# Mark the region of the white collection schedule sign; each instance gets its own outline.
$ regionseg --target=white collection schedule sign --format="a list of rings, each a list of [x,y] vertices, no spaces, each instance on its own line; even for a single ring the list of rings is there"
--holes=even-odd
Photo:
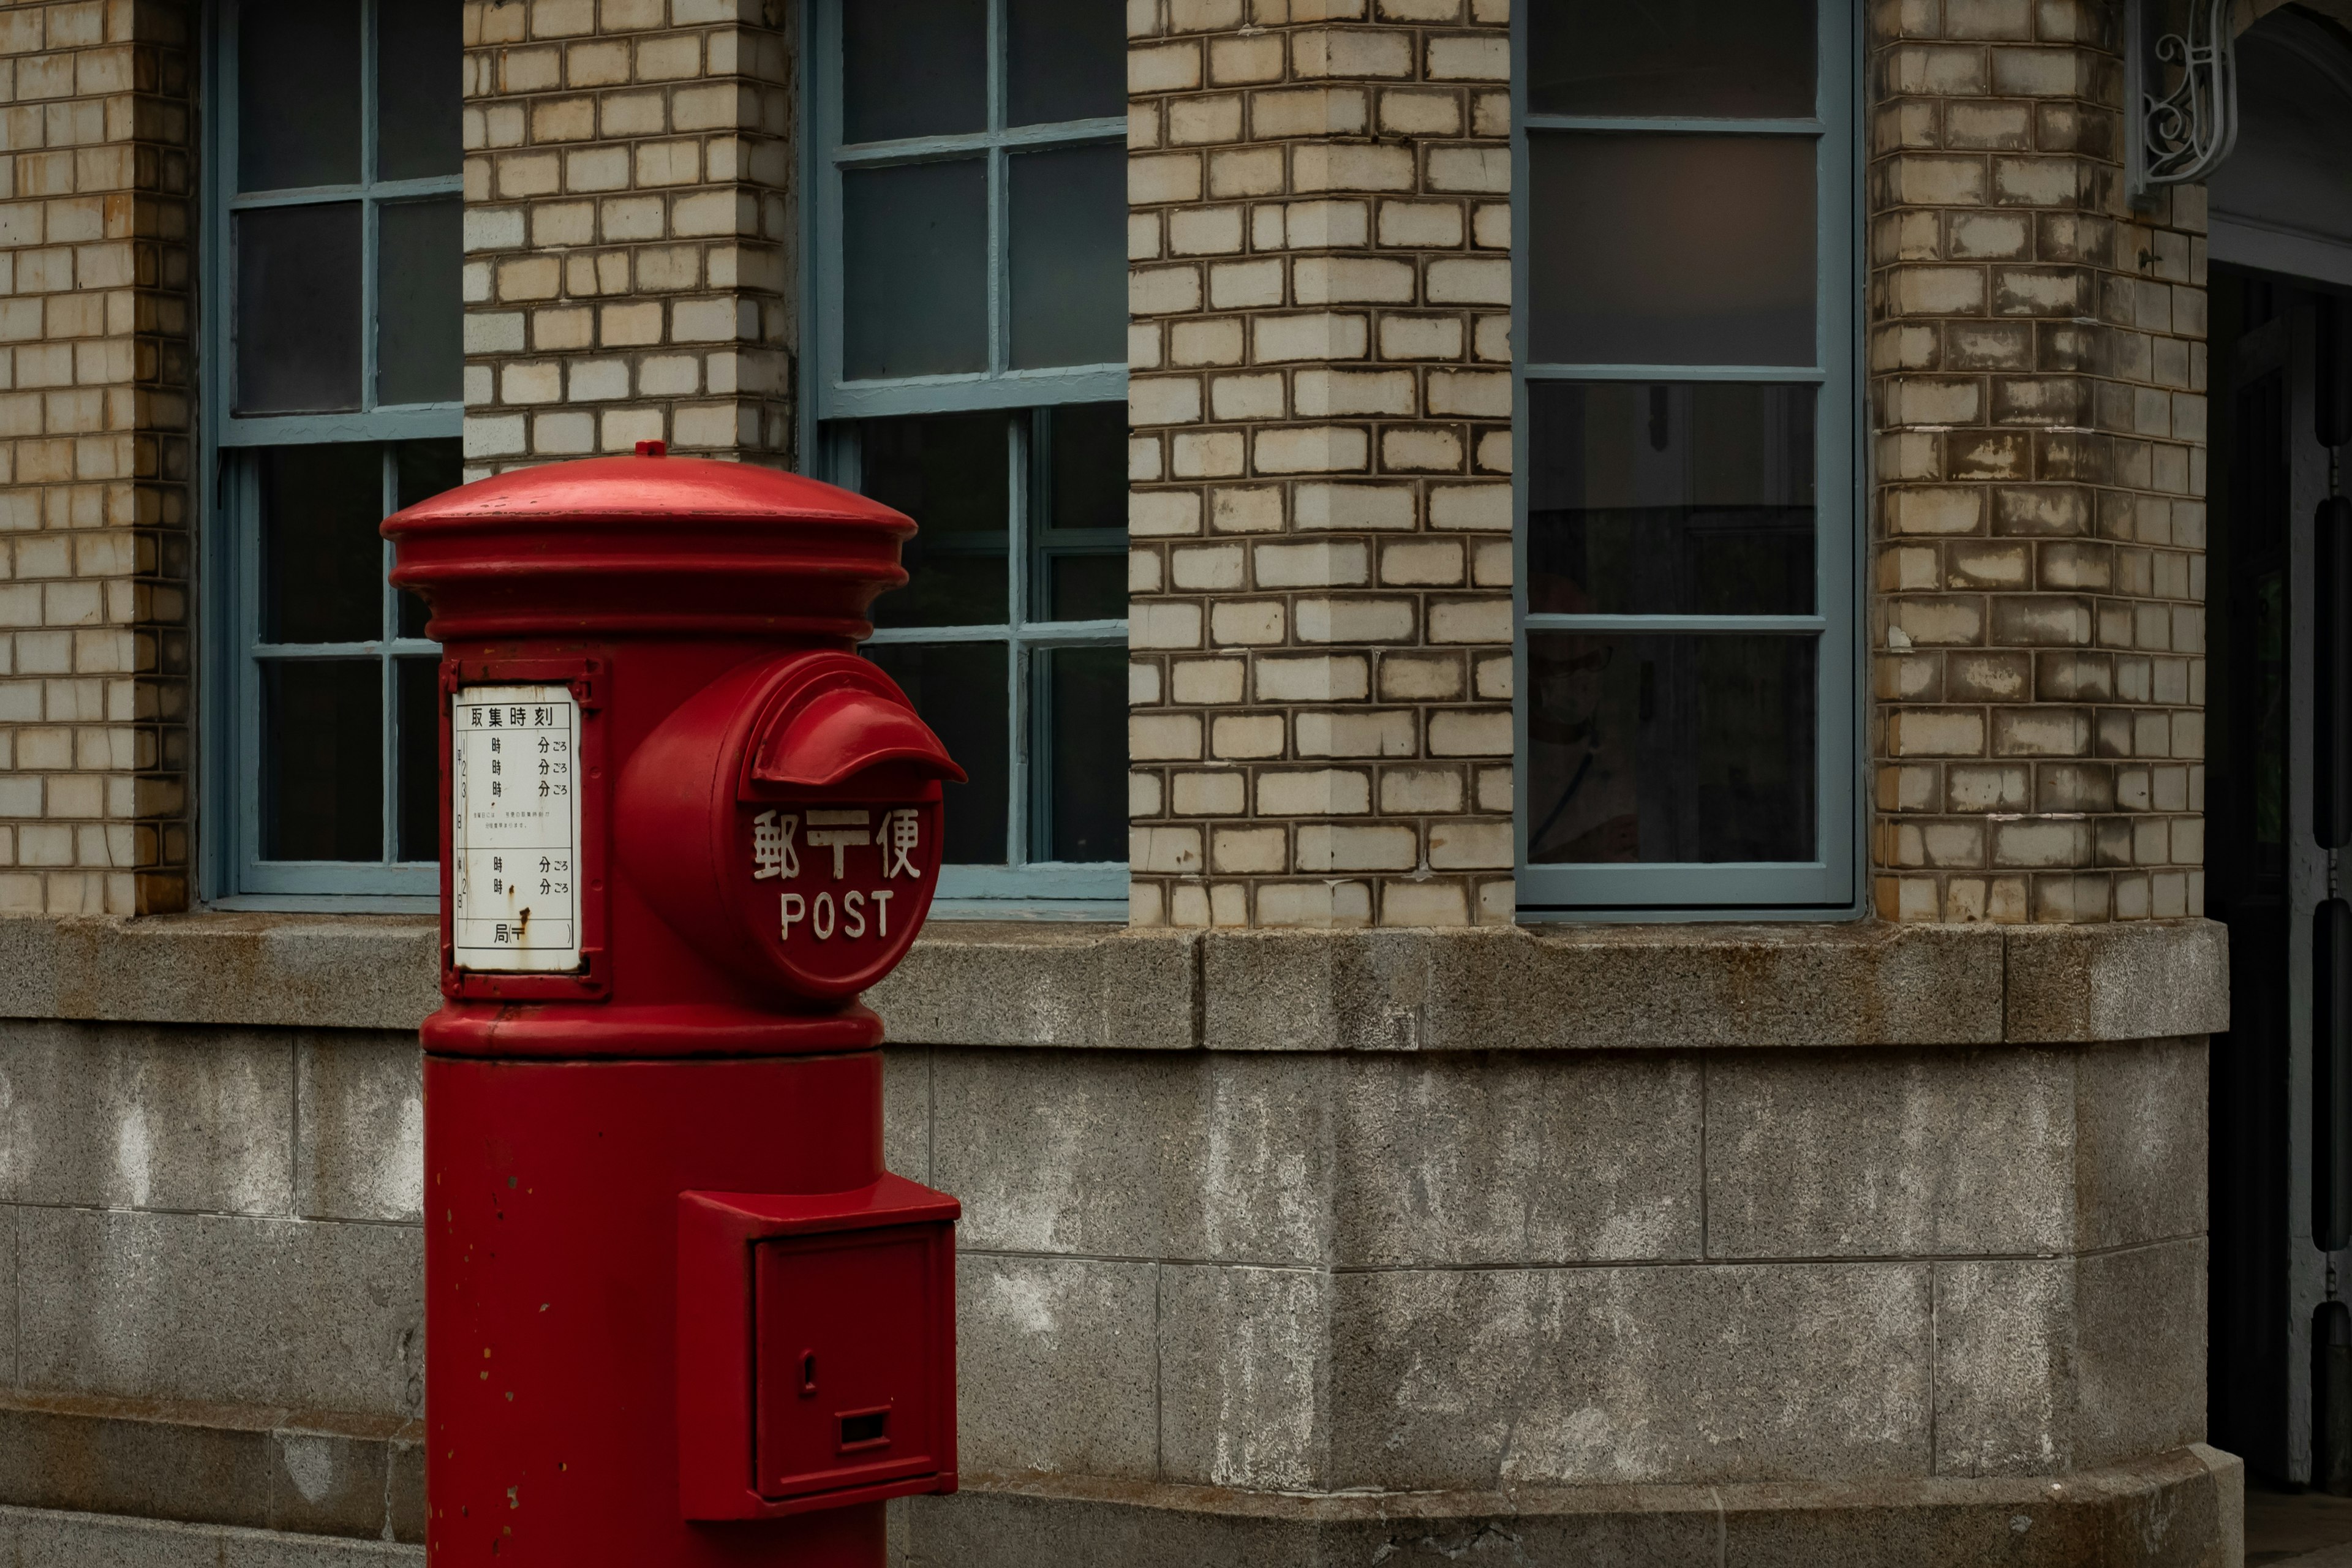
[[[460,688],[452,702],[454,963],[461,969],[492,972],[559,972],[577,970],[581,961],[579,855],[581,812],[577,769],[580,711],[575,698],[565,685],[520,685]]]

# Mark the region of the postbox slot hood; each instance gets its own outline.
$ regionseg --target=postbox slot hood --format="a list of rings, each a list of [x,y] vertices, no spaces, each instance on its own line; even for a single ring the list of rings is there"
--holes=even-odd
[[[761,726],[750,760],[749,777],[753,784],[818,789],[838,786],[862,773],[893,763],[918,777],[964,782],[967,776],[935,735],[910,709],[883,692],[860,685],[841,684],[793,693]]]

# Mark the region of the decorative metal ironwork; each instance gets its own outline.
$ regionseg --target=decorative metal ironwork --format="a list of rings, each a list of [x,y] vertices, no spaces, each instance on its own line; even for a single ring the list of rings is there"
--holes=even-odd
[[[2155,72],[2178,71],[2178,79],[2168,92],[2142,91],[2138,96],[2143,149],[2142,180],[2150,186],[2202,180],[2229,155],[2238,137],[2240,103],[2231,16],[2234,0],[2190,0],[2186,31],[2163,35],[2154,44]]]

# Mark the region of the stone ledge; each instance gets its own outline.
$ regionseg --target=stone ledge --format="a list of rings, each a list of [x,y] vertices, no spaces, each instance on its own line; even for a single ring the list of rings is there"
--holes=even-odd
[[[1549,926],[1454,931],[1169,932],[1108,926],[938,921],[870,999],[899,1044],[1119,1049],[1433,1050],[1846,1047],[2044,1043],[2207,1035],[2227,1028],[2227,931],[2203,920],[2065,927],[1838,924]],[[435,923],[426,918],[207,913],[135,920],[31,917],[0,918],[0,1017],[412,1030],[438,1003]]]
[[[1462,1563],[1609,1563],[1623,1568],[1685,1568],[1702,1562],[1744,1568],[1976,1568],[1990,1563],[2032,1568],[2238,1568],[2243,1554],[2243,1466],[2235,1457],[2200,1444],[2120,1465],[2060,1476],[1522,1489],[1487,1493],[1286,1495],[1080,1479],[966,1476],[961,1494],[894,1504],[894,1568],[1043,1568],[1117,1563],[1122,1568],[1286,1568],[1307,1563],[1379,1563],[1393,1568]]]
[[[9,1391],[0,1393],[0,1505],[375,1541],[422,1542],[425,1521],[422,1422],[239,1405]]]

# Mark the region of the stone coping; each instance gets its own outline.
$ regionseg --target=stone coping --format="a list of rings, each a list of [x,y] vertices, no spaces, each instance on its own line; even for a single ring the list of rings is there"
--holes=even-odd
[[[2017,1568],[2239,1568],[2243,1557],[2243,1467],[2236,1458],[2201,1444],[2099,1468],[2058,1475],[1527,1489],[1493,1492],[1282,1495],[1068,1477],[965,1476],[961,1495],[907,1499],[898,1536],[908,1564],[982,1568],[1116,1563],[1126,1568],[1172,1568],[1212,1561],[1234,1568],[1284,1568],[1305,1563],[1388,1563],[1396,1568],[1473,1562],[1616,1564],[1625,1568],[1687,1568],[1701,1563],[1755,1568],[1974,1568],[1996,1563]]]
[[[2028,1044],[2205,1035],[2227,1028],[2227,930],[2214,921],[2190,920],[2077,926],[1830,924],[1544,926],[1463,930],[1181,932],[1090,924],[940,921],[931,925],[898,972],[868,996],[899,1044],[1132,1049],[1319,1050],[1599,1049]],[[436,923],[425,917],[204,913],[130,920],[81,917],[0,917],[0,1017],[409,1030],[437,1005]]]

